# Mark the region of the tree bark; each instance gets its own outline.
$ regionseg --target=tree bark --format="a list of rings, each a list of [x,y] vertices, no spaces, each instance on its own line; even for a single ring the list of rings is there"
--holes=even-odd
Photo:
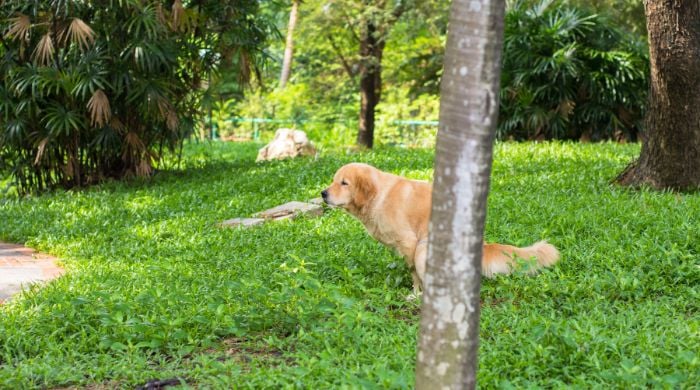
[[[645,5],[649,43],[651,72],[649,100],[645,121],[645,138],[639,159],[626,168],[617,178],[618,183],[635,187],[648,186],[657,189],[690,190],[700,188],[700,2],[696,0],[646,0]]]
[[[372,16],[369,16],[364,23],[360,37],[360,113],[359,130],[357,134],[357,145],[372,149],[374,145],[374,125],[375,111],[382,94],[382,56],[384,52],[384,43],[385,34],[378,30]]]
[[[293,56],[293,51],[294,43],[293,36],[297,21],[298,10],[299,4],[299,0],[293,0],[290,12],[290,16],[287,31],[285,49],[281,73],[279,88],[284,89],[289,79],[291,72],[291,67]]]
[[[388,33],[394,23],[400,18],[407,8],[407,2],[399,1],[392,5],[394,9],[388,9],[393,3],[382,0],[371,1],[364,0],[364,7],[375,7],[376,9],[365,15],[359,39],[360,43],[360,94],[361,100],[359,124],[359,129],[357,139],[357,145],[368,148],[373,148],[375,124],[375,110],[381,99],[382,83],[382,58]]]
[[[363,27],[360,39],[360,54],[361,58],[360,71],[360,95],[361,99],[360,106],[359,129],[357,139],[357,145],[369,148],[373,147],[375,120],[375,111],[381,97],[381,64],[384,46],[384,39],[379,39],[374,21],[369,18]]]
[[[501,60],[505,6],[504,0],[453,0],[451,7],[443,76],[441,84],[440,124],[437,140],[432,209],[427,262],[416,370],[416,389],[472,388],[476,387],[476,376],[479,329],[481,264],[486,205],[490,181],[493,141],[497,123]]]

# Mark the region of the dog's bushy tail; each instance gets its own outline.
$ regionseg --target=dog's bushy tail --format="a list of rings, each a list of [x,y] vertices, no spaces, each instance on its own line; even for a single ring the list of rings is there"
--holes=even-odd
[[[535,273],[539,268],[551,266],[559,260],[560,256],[559,251],[552,245],[543,240],[528,247],[521,248],[509,245],[497,244],[485,244],[483,249],[482,270],[482,274],[487,277],[491,277],[495,274],[509,274],[522,263],[523,268],[529,273]],[[521,262],[516,260],[521,258]]]

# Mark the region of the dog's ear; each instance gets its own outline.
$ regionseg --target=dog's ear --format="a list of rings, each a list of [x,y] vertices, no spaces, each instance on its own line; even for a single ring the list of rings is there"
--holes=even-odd
[[[376,185],[369,174],[369,172],[362,172],[366,174],[357,174],[354,179],[355,189],[353,198],[353,202],[358,209],[361,209],[367,206],[371,200],[375,197],[377,190]]]

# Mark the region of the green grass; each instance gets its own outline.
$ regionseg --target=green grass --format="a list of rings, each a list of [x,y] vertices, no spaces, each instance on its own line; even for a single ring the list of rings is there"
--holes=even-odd
[[[223,229],[213,226],[224,219],[245,215],[289,201],[315,198],[342,163],[362,160],[393,172],[420,179],[431,178],[433,150],[383,150],[360,154],[329,152],[321,159],[255,164],[256,144],[188,144],[182,170],[158,172],[150,181],[113,182],[81,191],[59,192],[26,199],[0,201],[0,239],[25,243],[63,258],[68,274],[41,289],[33,289],[0,308],[0,388],[54,387],[97,383],[112,387],[132,387],[153,379],[180,377],[201,388],[260,387],[400,387],[412,387],[419,304],[403,300],[410,291],[410,276],[401,259],[368,237],[359,222],[336,209],[319,218],[305,218],[248,229]],[[561,387],[600,388],[693,387],[700,379],[700,194],[636,192],[610,186],[607,182],[639,152],[636,145],[592,144],[504,144],[497,144],[486,232],[487,240],[523,245],[545,238],[560,248],[564,258],[558,265],[534,277],[518,275],[483,281],[479,382],[483,388]]]

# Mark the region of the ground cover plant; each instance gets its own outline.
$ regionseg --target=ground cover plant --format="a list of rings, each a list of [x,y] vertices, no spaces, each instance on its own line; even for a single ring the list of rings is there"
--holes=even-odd
[[[91,188],[0,201],[0,239],[21,242],[62,257],[69,273],[42,289],[35,288],[0,308],[0,388],[62,387],[95,383],[109,387],[132,387],[154,379],[181,378],[190,385],[204,388],[259,387],[327,388],[331,387],[406,388],[412,387],[419,305],[403,299],[410,291],[410,276],[400,258],[367,236],[358,221],[336,209],[319,218],[303,218],[244,230],[216,228],[215,223],[290,201],[316,197],[338,167],[348,161],[364,161],[413,178],[430,179],[434,151],[429,149],[385,149],[357,154],[328,150],[318,159],[254,164],[258,144],[195,143],[186,145],[181,169],[159,171],[149,181],[109,182]],[[635,145],[549,143],[535,144],[501,143],[496,145],[486,235],[488,240],[524,245],[546,237],[563,251],[561,263],[535,277],[516,275],[483,281],[479,382],[484,388],[558,387],[562,386],[620,388],[691,387],[700,382],[700,195],[630,191],[607,184],[640,149]]]

